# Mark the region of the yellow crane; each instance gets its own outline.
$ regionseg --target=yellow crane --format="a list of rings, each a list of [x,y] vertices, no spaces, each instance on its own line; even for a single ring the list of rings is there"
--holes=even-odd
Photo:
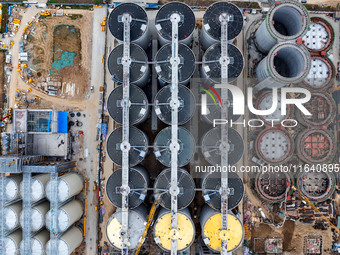
[[[148,230],[152,222],[156,211],[161,199],[161,197],[163,193],[159,193],[156,198],[151,208],[148,218],[148,220],[143,233],[140,241],[137,247],[137,249],[135,253],[135,255],[138,255],[146,237]]]
[[[296,192],[297,197],[302,200],[304,201],[316,211],[326,222],[340,234],[340,229],[339,229],[323,214],[320,211],[311,201],[298,190],[297,189],[295,186],[292,186],[292,189],[295,194]]]

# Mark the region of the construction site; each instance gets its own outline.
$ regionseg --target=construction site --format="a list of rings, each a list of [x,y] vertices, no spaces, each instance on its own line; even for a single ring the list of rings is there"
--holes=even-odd
[[[238,255],[242,254],[331,255],[340,253],[340,187],[338,181],[340,168],[338,140],[340,136],[339,116],[340,92],[339,68],[340,54],[340,25],[335,12],[313,11],[298,0],[253,2],[201,1],[132,3],[128,1],[109,3],[82,8],[48,4],[6,5],[7,27],[0,40],[3,63],[0,74],[3,81],[0,129],[0,254],[12,255],[47,254],[55,255],[98,254]],[[243,100],[236,91],[244,92]],[[293,100],[301,100],[302,104],[294,104]]]

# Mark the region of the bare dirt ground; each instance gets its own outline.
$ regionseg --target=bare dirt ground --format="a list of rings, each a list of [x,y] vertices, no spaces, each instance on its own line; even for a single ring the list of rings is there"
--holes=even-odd
[[[307,0],[307,3],[310,4],[325,4],[326,6],[330,6],[337,7],[337,4],[340,4],[340,0]]]
[[[3,85],[4,83],[4,67],[5,63],[4,58],[5,55],[3,51],[0,51],[0,85],[1,83],[0,88],[0,110],[2,113],[3,104],[2,97],[4,89]]]
[[[76,19],[72,19],[66,16],[60,17],[48,17],[40,20],[37,26],[33,26],[34,30],[28,36],[28,45],[24,48],[34,56],[29,66],[36,71],[35,76],[35,83],[44,82],[52,70],[51,78],[56,81],[60,81],[63,86],[61,94],[69,99],[83,100],[84,94],[88,92],[89,88],[90,57],[91,53],[88,49],[91,49],[91,33],[87,30],[92,24],[92,14],[88,13],[83,14]],[[61,54],[66,51],[73,52],[77,54],[74,59],[74,65],[57,70],[52,67],[52,63],[60,58]],[[67,93],[66,84],[73,84],[73,93]],[[70,33],[71,29],[75,33]]]

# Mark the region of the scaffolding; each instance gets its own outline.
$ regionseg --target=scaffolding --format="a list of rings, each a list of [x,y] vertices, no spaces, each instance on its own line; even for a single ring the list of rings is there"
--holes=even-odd
[[[31,199],[31,181],[32,173],[49,173],[51,176],[52,197],[50,201],[51,219],[51,224],[52,228],[50,234],[51,245],[52,250],[57,251],[57,238],[59,237],[58,228],[56,227],[57,221],[58,199],[58,191],[57,187],[58,181],[58,173],[69,170],[75,167],[75,162],[50,162],[44,161],[44,157],[40,156],[25,156],[21,155],[19,156],[4,156],[0,157],[0,169],[0,224],[0,253],[5,255],[5,248],[4,241],[6,234],[4,228],[4,218],[5,194],[5,174],[23,174],[23,195],[22,199],[23,207],[23,244],[23,255],[31,255],[31,210],[32,206]]]

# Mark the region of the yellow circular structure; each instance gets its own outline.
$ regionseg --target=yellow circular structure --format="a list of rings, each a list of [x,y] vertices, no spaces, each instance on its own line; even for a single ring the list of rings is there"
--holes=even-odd
[[[203,239],[208,247],[214,251],[219,252],[221,248],[221,240],[227,240],[227,248],[228,252],[233,251],[241,245],[243,238],[243,228],[242,224],[238,218],[231,214],[229,214],[227,219],[228,223],[228,230],[221,230],[221,213],[217,213],[208,218],[203,227]]]
[[[171,249],[171,239],[177,239],[177,244],[178,252],[187,248],[193,243],[195,236],[195,232],[194,225],[190,217],[189,211],[186,213],[182,211],[177,213],[177,229],[171,229],[171,212],[166,210],[166,214],[161,212],[155,224],[154,229],[154,235],[155,241],[163,250],[170,251]]]

